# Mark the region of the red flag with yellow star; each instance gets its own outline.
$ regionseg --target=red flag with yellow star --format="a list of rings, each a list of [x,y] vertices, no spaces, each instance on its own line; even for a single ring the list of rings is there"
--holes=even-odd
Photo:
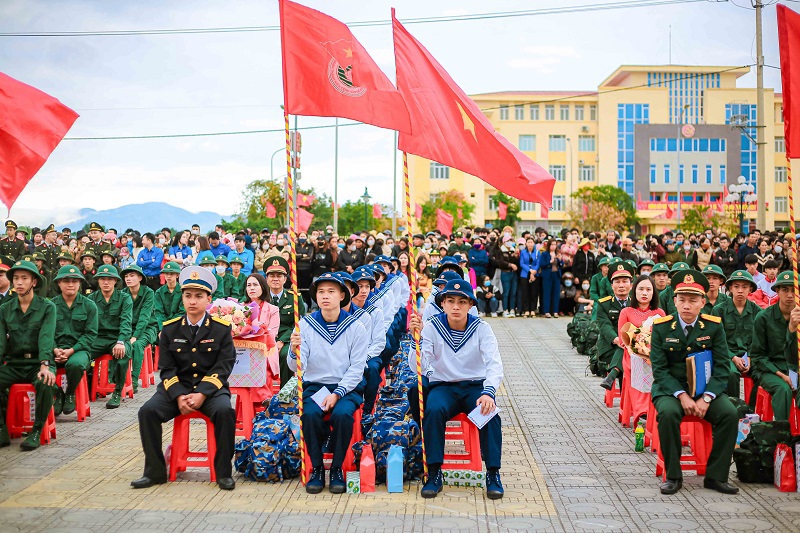
[[[398,139],[400,149],[476,176],[505,194],[522,200],[541,203],[549,207],[552,203],[552,193],[555,180],[548,172],[521,152],[503,137],[496,133],[493,126],[471,98],[467,96],[436,60],[396,19],[392,13],[398,89],[405,99],[411,119],[412,134],[401,132]]]
[[[355,38],[345,24],[320,12],[287,0],[280,0],[281,35],[283,62],[283,79],[287,114],[312,116],[344,117],[381,127],[406,132],[411,131],[408,113],[403,98],[360,43]]]

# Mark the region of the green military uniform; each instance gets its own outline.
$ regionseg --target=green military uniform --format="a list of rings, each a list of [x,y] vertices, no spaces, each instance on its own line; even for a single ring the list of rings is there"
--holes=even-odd
[[[674,288],[669,284],[659,295],[659,307],[668,315],[674,315],[677,311],[674,302]],[[673,264],[670,270],[670,279],[674,276],[676,272],[684,271],[689,269],[689,264],[682,262],[678,262]]]
[[[288,381],[294,373],[288,368],[286,360],[289,351],[291,335],[295,328],[294,313],[294,294],[290,289],[285,289],[278,295],[270,294],[271,303],[279,308],[280,322],[276,341],[284,344],[279,352],[280,374],[281,387]],[[278,272],[288,276],[289,264],[281,257],[271,257],[265,262],[264,270],[267,275],[271,272]],[[306,313],[306,307],[302,297],[298,296],[299,316],[303,317]]]
[[[154,312],[158,330],[161,330],[164,322],[183,315],[185,312],[182,301],[182,293],[178,285],[170,292],[167,284],[163,284],[155,293],[155,307]],[[170,274],[168,273],[180,274],[180,266],[174,262],[167,262],[162,269],[162,274]]]
[[[786,349],[792,338],[788,331],[788,321],[783,315],[778,302],[760,311],[754,320],[750,356],[753,378],[758,385],[771,395],[775,420],[788,420],[793,393],[790,387],[777,373],[788,375],[789,370],[798,371],[796,344],[794,354],[787,357],[787,352],[792,352]],[[780,273],[772,287],[775,291],[784,286],[793,287],[792,270]]]
[[[20,259],[26,252],[25,242],[23,240],[19,239],[15,236],[11,237],[6,236],[0,240],[0,255],[3,255],[11,257],[15,260]],[[12,229],[15,231],[19,228],[13,220],[7,220],[5,225],[7,229]]]
[[[452,256],[456,254],[461,254],[467,257],[468,251],[472,248],[470,244],[463,242],[460,246],[454,242],[449,245],[447,252],[447,255]],[[453,233],[452,237],[455,241],[456,238],[462,238],[463,236],[462,232],[458,231]]]
[[[651,267],[651,269],[655,267],[655,264],[653,260],[649,259],[643,259],[639,264],[637,268],[637,274],[641,274],[641,271],[643,267]]]
[[[85,252],[91,252],[98,258],[100,257],[103,251],[111,251],[112,247],[111,244],[106,242],[101,239],[100,241],[96,242],[91,241],[85,245]],[[88,231],[96,231],[105,232],[104,228],[96,222],[91,222]]]
[[[132,335],[132,322],[133,302],[129,294],[115,289],[107,301],[101,290],[94,292],[88,297],[96,304],[98,311],[98,316],[103,318],[99,322],[97,339],[92,348],[90,355],[93,360],[103,355],[111,355],[114,347],[119,343],[125,347],[125,354],[121,359],[112,358],[109,369],[109,380],[115,383],[116,387],[112,397],[106,405],[110,408],[115,408],[119,406],[122,388],[125,382],[128,364],[132,357],[132,349],[130,342]],[[117,280],[119,275],[113,265],[102,265],[97,269],[96,278],[109,277]]]
[[[686,360],[690,354],[706,350],[712,351],[712,370],[704,398],[709,404],[704,418],[713,426],[713,445],[707,462],[706,481],[727,482],[738,426],[738,412],[725,394],[730,368],[730,360],[725,331],[719,317],[700,314],[686,331],[679,316],[668,315],[655,320],[652,331],[651,360],[653,374],[652,397],[656,409],[660,442],[668,480],[681,480],[682,476],[680,464],[681,446],[680,424],[684,416],[684,411],[678,396],[683,392],[689,393]],[[674,275],[671,284],[673,292],[702,295],[708,290],[708,282],[701,272],[693,270],[686,270]]]
[[[591,277],[589,295],[594,302],[592,315],[592,319],[596,320],[599,300],[608,296],[613,296],[613,290],[609,281],[600,271],[600,267],[609,263],[607,255],[600,258],[597,265],[599,271]]]
[[[17,383],[34,384],[36,398],[35,418],[33,428],[27,439],[21,445],[24,450],[32,450],[39,446],[41,433],[53,403],[54,387],[47,385],[37,377],[43,364],[49,365],[51,372],[55,373],[54,344],[56,321],[56,311],[53,303],[34,294],[28,308],[23,312],[18,298],[11,299],[6,305],[0,306],[0,355],[4,363],[0,368],[0,390],[4,390]],[[11,281],[15,271],[23,271],[31,273],[41,283],[40,275],[35,265],[28,261],[17,261],[5,274]],[[0,447],[9,445],[10,441],[5,422],[5,415],[0,407]]]
[[[713,303],[710,299],[710,294],[706,293],[706,303],[700,313],[711,314],[715,306],[724,304],[730,297],[722,292],[718,292],[716,300]],[[727,279],[720,267],[714,264],[710,264],[702,269],[702,273],[706,276],[707,280],[711,276],[716,276],[721,280],[720,287],[726,284]]]
[[[61,248],[55,244],[49,245],[44,241],[42,244],[34,249],[34,252],[38,252],[43,258],[44,264],[50,272],[56,273],[59,267],[58,258],[61,252]],[[43,235],[56,232],[54,225],[50,224],[43,232]]]
[[[63,409],[55,408],[57,415],[63,410],[63,414],[69,414],[75,410],[75,391],[85,372],[89,369],[91,361],[89,352],[97,337],[98,331],[98,313],[96,304],[87,297],[78,292],[71,306],[68,306],[60,292],[52,301],[56,309],[56,325],[55,348],[70,349],[75,350],[65,363],[56,363],[59,368],[64,367],[67,381],[66,389],[62,389],[62,384],[58,382],[56,392],[58,397],[55,404]],[[62,279],[73,279],[84,280],[77,266],[63,266],[54,279],[55,285]]]
[[[212,296],[212,300],[229,298],[230,295],[229,282],[230,275],[227,273],[221,275],[217,273],[215,268],[214,275],[217,282],[217,287]],[[220,266],[220,263],[224,263],[225,267],[229,267],[230,263],[225,255],[219,255],[216,259],[215,265]]]
[[[56,294],[52,281],[53,273],[44,263],[44,259],[40,252],[33,252],[31,259],[36,265],[39,272],[43,280],[41,286],[37,284],[36,291],[35,289],[36,294],[45,298],[53,298]],[[42,261],[42,266],[39,265],[38,261]]]
[[[246,284],[247,276],[240,272],[238,276],[236,276],[232,273],[226,274],[227,291],[228,297],[235,298],[238,302],[243,302],[246,297]],[[229,260],[231,264],[236,263],[244,267],[244,263],[239,256],[235,256]]]
[[[599,331],[597,342],[598,360],[609,371],[609,375],[600,386],[609,389],[613,386],[613,380],[622,373],[623,349],[615,344],[614,340],[618,337],[618,321],[621,310],[630,305],[629,296],[621,302],[614,294],[600,299],[598,303],[597,323]],[[633,279],[634,268],[622,261],[615,261],[609,264],[609,270],[607,278],[612,282],[618,278]]]
[[[155,294],[153,290],[144,284],[146,278],[141,269],[138,265],[132,265],[121,271],[122,277],[134,272],[140,276],[140,287],[135,298],[132,293],[130,288],[126,287],[122,292],[128,294],[131,298],[133,303],[132,310],[132,320],[131,324],[133,332],[131,337],[135,339],[132,343],[132,383],[135,393],[138,389],[138,381],[144,357],[144,351],[146,347],[156,342],[158,331],[158,325],[155,314]]]
[[[99,286],[95,278],[98,270],[97,257],[92,251],[86,251],[80,256],[81,264],[81,273],[83,276],[85,281],[82,285],[82,290],[85,295],[89,295],[99,290]],[[93,268],[89,270],[84,267],[82,263],[85,257],[90,257],[95,260],[95,264]],[[117,273],[117,278],[119,279],[118,271]]]

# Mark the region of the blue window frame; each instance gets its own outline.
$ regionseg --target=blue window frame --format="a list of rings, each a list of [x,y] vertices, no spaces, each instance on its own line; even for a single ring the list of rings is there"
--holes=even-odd
[[[691,166],[692,178],[692,184],[697,184],[698,182],[699,176],[699,172],[698,165],[693,165]]]
[[[706,165],[705,169],[706,173],[706,184],[712,184],[712,165]]]
[[[656,177],[657,167],[655,164],[651,164],[650,167],[650,183],[655,185],[656,181]]]
[[[664,183],[669,185],[670,181],[671,169],[669,164],[665,164],[667,165],[664,165]]]
[[[618,187],[633,197],[634,191],[634,133],[636,124],[649,124],[649,104],[618,104]]]
[[[719,183],[722,184],[726,184],[727,180],[726,173],[726,165],[720,165],[719,170]]]

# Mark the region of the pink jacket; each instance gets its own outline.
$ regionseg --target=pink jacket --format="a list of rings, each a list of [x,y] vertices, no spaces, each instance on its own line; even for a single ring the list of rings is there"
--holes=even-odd
[[[260,322],[267,324],[268,336],[267,334],[268,341],[267,343],[270,348],[275,345],[275,340],[277,336],[280,324],[280,319],[279,308],[267,301],[263,301],[261,305],[259,317]]]

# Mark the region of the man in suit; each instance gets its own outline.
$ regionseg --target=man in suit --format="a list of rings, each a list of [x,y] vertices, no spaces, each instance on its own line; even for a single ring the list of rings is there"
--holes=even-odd
[[[682,486],[682,473],[680,461],[682,443],[680,425],[684,416],[694,416],[705,419],[713,426],[713,444],[708,460],[703,487],[727,494],[737,494],[739,489],[727,482],[738,429],[738,413],[725,392],[728,384],[730,369],[730,361],[725,333],[720,317],[701,314],[709,287],[708,279],[700,272],[690,269],[674,273],[671,283],[677,314],[659,318],[654,323],[652,332],[651,359],[653,374],[652,396],[656,411],[661,450],[663,454],[667,480],[660,486],[661,494],[674,495]],[[692,395],[687,376],[687,356],[708,350],[712,352],[711,375],[703,393]]]
[[[606,377],[601,384],[604,389],[611,390],[615,379],[622,374],[623,345],[618,336],[618,321],[621,310],[629,305],[629,294],[631,290],[634,268],[625,261],[615,260],[609,264],[608,275],[614,295],[599,299],[598,304],[597,322],[599,330],[597,342],[598,356],[600,361],[606,365],[609,371]]]

